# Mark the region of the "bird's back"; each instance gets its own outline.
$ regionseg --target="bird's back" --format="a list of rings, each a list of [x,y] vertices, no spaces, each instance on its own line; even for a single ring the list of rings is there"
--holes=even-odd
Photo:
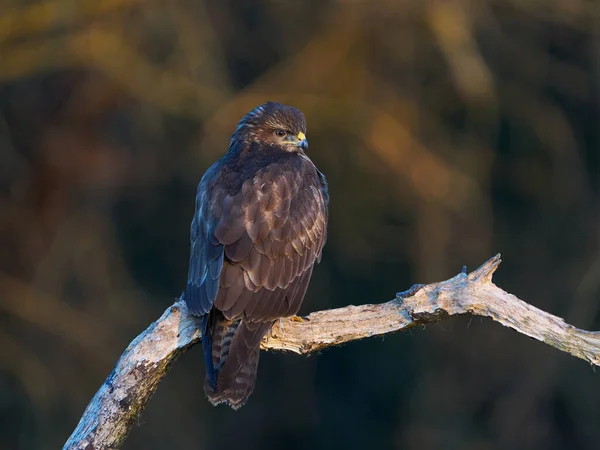
[[[191,312],[204,317],[203,343],[207,368],[206,393],[213,404],[226,403],[236,409],[244,404],[254,387],[260,342],[276,319],[297,314],[305,294],[315,260],[319,260],[326,237],[328,193],[325,179],[306,155],[297,153],[283,153],[267,146],[240,153],[229,154],[208,170],[199,185],[196,212],[192,224],[192,256],[190,260],[190,273],[185,298]]]

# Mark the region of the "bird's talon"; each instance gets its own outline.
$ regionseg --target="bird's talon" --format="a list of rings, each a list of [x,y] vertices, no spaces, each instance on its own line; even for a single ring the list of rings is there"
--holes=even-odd
[[[294,322],[303,323],[305,321],[302,317],[298,316],[292,316],[290,319],[290,321]]]

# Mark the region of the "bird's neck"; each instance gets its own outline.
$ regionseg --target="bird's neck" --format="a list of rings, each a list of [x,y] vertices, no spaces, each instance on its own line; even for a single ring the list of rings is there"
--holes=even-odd
[[[234,159],[251,160],[269,158],[275,159],[286,158],[294,153],[286,152],[277,146],[256,141],[242,140],[232,140],[227,153],[228,159]]]

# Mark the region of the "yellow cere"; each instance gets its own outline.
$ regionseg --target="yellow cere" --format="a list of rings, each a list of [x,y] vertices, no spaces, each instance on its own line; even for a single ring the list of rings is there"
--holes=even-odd
[[[299,133],[297,136],[299,141],[301,141],[305,139],[306,137],[304,133],[300,132]]]

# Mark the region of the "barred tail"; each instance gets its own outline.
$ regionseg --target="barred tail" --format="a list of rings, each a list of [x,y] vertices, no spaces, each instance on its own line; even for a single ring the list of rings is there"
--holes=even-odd
[[[260,352],[260,343],[262,339],[272,326],[273,322],[260,322],[256,323],[239,320],[234,321],[228,320],[218,311],[213,310],[208,326],[208,332],[211,338],[211,356],[204,354],[207,361],[211,360],[212,368],[207,362],[207,374],[204,385],[205,391],[211,404],[216,405],[224,403],[234,409],[238,409],[243,406],[254,389]],[[205,352],[209,349],[205,348]]]

